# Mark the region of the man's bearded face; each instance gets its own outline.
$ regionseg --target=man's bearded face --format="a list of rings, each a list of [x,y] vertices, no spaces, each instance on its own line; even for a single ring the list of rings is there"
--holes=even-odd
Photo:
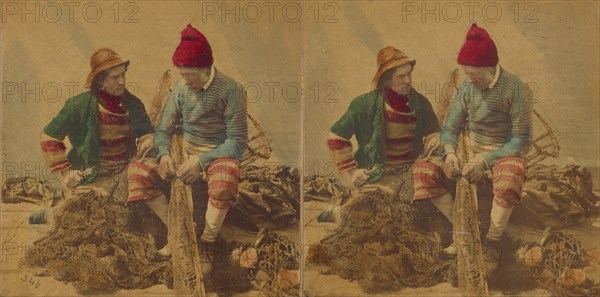
[[[104,81],[103,85],[102,90],[109,94],[113,96],[121,96],[124,94],[126,81],[126,74],[127,68],[123,65],[108,69],[108,74]]]
[[[411,89],[412,80],[412,76],[413,66],[410,64],[406,64],[396,68],[388,84],[388,88],[392,89],[395,92],[400,95],[408,95]]]

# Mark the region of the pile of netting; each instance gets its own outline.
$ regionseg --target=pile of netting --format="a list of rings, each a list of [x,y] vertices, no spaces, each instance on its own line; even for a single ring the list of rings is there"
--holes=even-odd
[[[404,287],[427,287],[442,282],[456,282],[456,267],[454,262],[440,258],[442,246],[438,235],[420,228],[418,221],[421,214],[415,205],[401,199],[398,195],[377,189],[354,196],[342,210],[340,224],[336,230],[317,244],[310,247],[308,259],[310,262],[327,265],[335,273],[344,279],[355,280],[361,285],[362,289],[369,293],[400,289]]]
[[[230,209],[227,218],[229,222],[251,230],[257,231],[263,228],[276,229],[292,225],[297,222],[300,212],[300,177],[297,169],[290,166],[266,166],[248,165],[242,168],[239,187],[239,197],[237,201]]]
[[[28,252],[23,263],[27,266],[45,268],[48,274],[58,280],[72,283],[82,294],[109,293],[121,289],[139,289],[162,283],[170,286],[172,279],[171,262],[160,259],[153,241],[141,233],[134,232],[131,225],[132,212],[124,205],[114,202],[112,198],[93,191],[79,191],[62,201],[55,211],[53,228],[48,234],[34,242],[34,249]]]
[[[315,201],[328,202],[337,205],[344,204],[350,196],[350,191],[344,188],[337,179],[329,177],[328,178],[316,175],[305,177],[303,189],[304,193],[304,201]]]
[[[259,290],[261,296],[269,297],[290,296],[299,296],[299,286],[300,282],[299,267],[299,251],[294,241],[284,235],[273,232],[263,228],[259,233],[255,242],[245,247],[241,247],[232,253],[233,256],[245,270],[254,287]]]
[[[543,229],[547,226],[555,228],[560,228],[579,224],[583,222],[585,217],[599,213],[600,198],[593,193],[592,175],[587,168],[576,165],[570,165],[561,167],[537,164],[530,166],[527,170],[527,180],[523,190],[522,202],[514,211],[510,221]]]
[[[47,182],[42,182],[30,177],[25,176],[23,177],[13,177],[9,178],[3,183],[2,190],[2,203],[15,203],[26,202],[49,206],[56,200],[60,198],[59,194],[49,186]]]
[[[551,292],[553,296],[567,297],[576,296],[600,296],[600,251],[597,249],[586,251],[581,244],[574,236],[560,232],[552,231],[548,227],[538,242],[524,244],[520,246],[516,254],[517,261],[526,271],[516,277],[532,279],[540,286]]]
[[[490,290],[501,291],[507,295],[514,295],[520,292],[541,288],[550,292],[551,296],[564,297],[587,296],[599,296],[600,290],[600,254],[597,250],[585,251],[580,241],[572,235],[556,231],[551,231],[549,227],[537,242],[527,242],[505,235],[500,242],[488,244],[483,250],[490,249],[486,256],[497,258],[498,268],[488,275],[488,283]]]

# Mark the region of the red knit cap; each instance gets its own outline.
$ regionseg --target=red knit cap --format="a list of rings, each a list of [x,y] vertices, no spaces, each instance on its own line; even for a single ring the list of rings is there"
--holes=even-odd
[[[458,56],[458,64],[463,65],[468,65],[478,67],[485,67],[497,65],[499,59],[498,58],[496,46],[486,30],[478,27],[474,22],[467,34],[466,40],[462,47]]]
[[[210,45],[204,35],[190,24],[181,32],[181,41],[174,53],[172,59],[175,66],[192,67],[202,67],[211,66],[214,62]]]

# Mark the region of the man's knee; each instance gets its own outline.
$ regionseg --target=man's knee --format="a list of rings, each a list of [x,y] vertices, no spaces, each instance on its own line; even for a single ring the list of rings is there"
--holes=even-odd
[[[208,195],[210,199],[216,201],[212,204],[223,206],[234,201],[238,191],[238,186],[240,175],[240,164],[238,160],[227,158],[221,158],[211,162],[208,168]]]
[[[514,157],[504,157],[495,163],[492,169],[492,178],[494,197],[495,203],[503,207],[508,208],[513,206],[520,202],[523,184],[525,183],[526,177],[526,172],[527,164],[522,158]]]
[[[147,199],[153,199],[163,194],[160,189],[161,187],[161,180],[156,170],[157,166],[156,162],[153,160],[143,160],[139,161],[131,162],[127,167],[128,196],[127,201],[131,201]]]
[[[424,160],[417,160],[412,167],[413,171],[414,193],[413,199],[416,200],[434,198],[449,192],[442,180],[441,164]]]

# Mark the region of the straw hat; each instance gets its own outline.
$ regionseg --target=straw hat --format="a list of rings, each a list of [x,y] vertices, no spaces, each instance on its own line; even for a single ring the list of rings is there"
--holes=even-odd
[[[98,50],[92,55],[90,65],[91,71],[88,76],[86,82],[85,87],[90,88],[94,79],[98,73],[111,68],[122,65],[128,66],[130,61],[123,61],[119,54],[109,48],[103,48]]]
[[[378,85],[382,75],[388,70],[397,67],[410,63],[414,67],[416,60],[412,60],[405,54],[401,51],[391,46],[389,46],[380,50],[377,57],[377,63],[379,68],[373,79],[372,84],[372,88],[376,89]]]

